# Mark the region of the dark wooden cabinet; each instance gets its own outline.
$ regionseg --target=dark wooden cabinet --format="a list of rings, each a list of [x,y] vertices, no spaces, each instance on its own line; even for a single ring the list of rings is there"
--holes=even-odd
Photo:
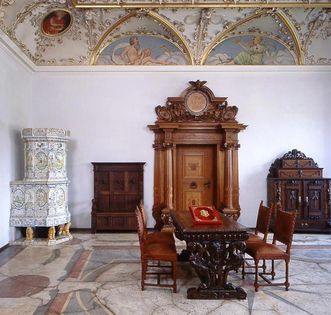
[[[93,162],[94,178],[94,198],[92,201],[91,225],[92,234],[98,230],[119,231],[127,231],[136,230],[136,220],[134,211],[139,201],[143,199],[143,180],[144,162],[132,163],[101,163]]]
[[[280,159],[276,159],[270,168],[267,181],[268,199],[268,203],[275,202],[278,207],[286,211],[298,210],[296,225],[296,231],[321,232],[331,232],[331,220],[330,216],[331,208],[331,179],[323,178],[323,169],[318,167],[317,163],[311,158],[306,157],[303,153],[297,150],[292,150],[286,154]]]

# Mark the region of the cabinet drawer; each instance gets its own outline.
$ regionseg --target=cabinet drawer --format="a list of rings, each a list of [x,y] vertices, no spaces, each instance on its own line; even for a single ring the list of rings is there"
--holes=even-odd
[[[135,215],[133,212],[119,213],[113,213],[107,212],[109,213],[97,213],[96,216],[96,230],[106,230],[119,231],[123,230],[128,231],[136,231],[137,229],[137,224]]]
[[[323,219],[321,220],[301,220],[296,222],[295,230],[298,231],[312,231],[310,232],[317,231],[315,232],[320,231],[329,230],[330,232],[330,227],[327,221],[328,220]]]
[[[300,169],[302,170],[294,169],[279,169],[278,172],[278,177],[281,178],[318,178],[322,177],[322,169]]]
[[[289,160],[291,159],[286,159],[282,160],[282,168],[314,168],[315,166],[315,164],[313,160],[309,159],[303,160],[295,159]]]

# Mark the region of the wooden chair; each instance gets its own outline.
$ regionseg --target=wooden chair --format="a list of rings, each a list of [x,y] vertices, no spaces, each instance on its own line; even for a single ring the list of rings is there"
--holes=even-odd
[[[269,231],[270,224],[272,215],[274,210],[274,203],[269,207],[263,205],[263,201],[261,200],[258,213],[256,225],[254,233],[249,233],[249,238],[245,242],[248,249],[252,243],[259,242],[266,242]],[[256,268],[248,262],[253,258],[245,258],[242,267],[242,277],[244,280],[245,274],[252,274],[252,272],[246,272],[246,268]],[[258,268],[262,268],[263,272],[266,272],[266,264],[264,259],[261,266],[258,266]],[[263,237],[261,235],[262,233]]]
[[[257,217],[256,227],[255,228],[254,233],[249,233],[249,237],[246,241],[246,246],[250,246],[247,244],[254,242],[258,242],[262,241],[266,242],[269,231],[270,224],[272,215],[274,210],[274,206],[272,203],[270,207],[268,207],[263,205],[263,201],[261,200]],[[260,237],[260,234],[264,235],[262,236],[264,237]]]
[[[174,238],[173,233],[167,232],[154,232],[148,233],[147,228],[147,221],[146,212],[144,206],[142,202],[140,202],[137,207],[137,208],[140,212],[143,220],[143,224],[145,237],[147,243],[166,243],[170,244],[175,245],[175,241]]]
[[[177,290],[176,275],[176,271],[177,255],[176,248],[174,244],[165,243],[152,243],[146,241],[146,235],[144,229],[144,224],[142,215],[138,207],[135,211],[137,219],[138,233],[140,246],[142,271],[141,274],[141,289],[144,290],[146,285],[147,286],[168,287],[173,289],[173,291],[175,294]],[[172,284],[165,283],[161,283],[161,276],[171,276],[172,280]],[[149,276],[156,276],[156,283],[146,282],[146,278]],[[151,272],[149,268],[154,268]],[[169,264],[163,264],[165,263],[171,263]]]
[[[264,242],[253,242],[249,244],[246,249],[246,253],[253,258],[255,265],[255,279],[254,283],[255,291],[258,291],[259,286],[268,286],[285,285],[286,292],[288,291],[289,285],[288,277],[289,275],[289,270],[290,252],[293,236],[296,216],[296,212],[286,212],[279,210],[277,210],[275,222],[274,234],[272,244]],[[273,281],[275,276],[274,265],[274,260],[284,260],[285,264],[285,283],[272,283],[265,275],[271,275]],[[271,272],[258,272],[259,264],[259,260],[271,260],[271,266],[272,264]],[[277,245],[277,241],[287,246],[285,251]],[[259,275],[266,283],[259,283],[258,279]]]

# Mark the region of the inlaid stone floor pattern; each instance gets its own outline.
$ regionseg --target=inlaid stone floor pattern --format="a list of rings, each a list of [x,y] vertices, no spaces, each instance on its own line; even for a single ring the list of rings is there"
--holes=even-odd
[[[179,263],[178,274],[178,293],[174,294],[170,289],[149,287],[143,292],[140,288],[140,258],[139,243],[135,234],[75,234],[72,241],[53,246],[32,246],[12,245],[4,249],[0,254],[0,315],[57,314],[114,314],[118,315],[137,314],[145,315],[152,314],[215,314],[256,314],[331,314],[331,237],[327,235],[295,235],[290,266],[290,290],[285,292],[284,287],[262,287],[256,294],[253,287],[253,276],[248,276],[242,281],[240,273],[231,272],[229,279],[233,284],[242,286],[247,291],[247,299],[242,301],[232,300],[187,300],[186,295],[187,288],[198,285],[198,279],[188,263]],[[284,263],[276,264],[276,281],[284,281]],[[184,243],[177,241],[178,251],[184,248]]]

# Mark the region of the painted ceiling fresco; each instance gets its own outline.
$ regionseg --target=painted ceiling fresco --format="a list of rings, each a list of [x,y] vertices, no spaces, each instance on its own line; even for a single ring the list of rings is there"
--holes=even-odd
[[[276,1],[266,1],[230,0],[226,1],[188,0],[150,0],[140,1],[126,0],[78,0],[74,1],[58,0],[0,0],[0,26],[2,39],[14,43],[36,66],[95,65],[281,65],[331,65],[331,2],[327,1],[283,1],[286,5],[278,5]]]

